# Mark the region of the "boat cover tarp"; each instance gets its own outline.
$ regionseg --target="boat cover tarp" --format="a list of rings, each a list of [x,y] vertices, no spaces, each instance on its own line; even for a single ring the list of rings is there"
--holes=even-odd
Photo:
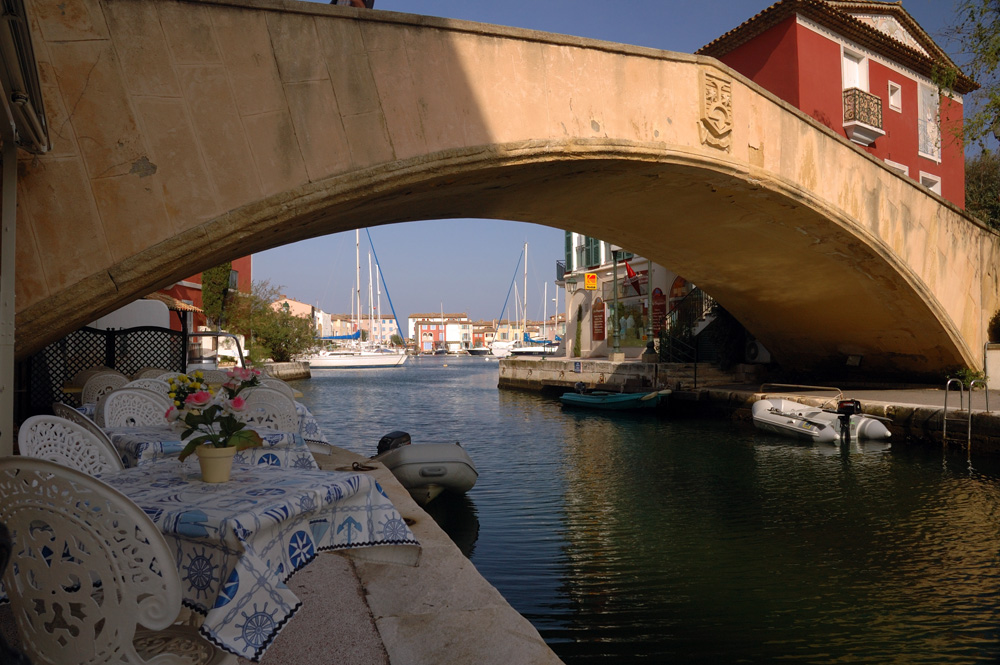
[[[350,335],[338,336],[326,336],[318,339],[325,340],[356,340],[360,339],[361,333],[360,329],[354,333]]]

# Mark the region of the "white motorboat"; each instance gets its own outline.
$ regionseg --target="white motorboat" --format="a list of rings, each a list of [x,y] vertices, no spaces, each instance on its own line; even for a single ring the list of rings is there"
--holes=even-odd
[[[836,443],[842,441],[842,417],[850,418],[850,439],[854,441],[863,439],[872,440],[888,440],[892,434],[879,418],[861,413],[859,403],[855,400],[839,400],[837,411],[827,410],[780,398],[759,399],[751,408],[754,425],[759,429],[802,439],[825,443]]]
[[[347,351],[322,351],[309,357],[308,361],[311,370],[320,369],[351,369],[393,367],[403,366],[408,356],[404,353],[373,351],[349,350]]]
[[[466,450],[458,443],[433,443],[411,444],[409,433],[394,430],[380,439],[377,455],[372,459],[385,465],[419,505],[425,505],[445,491],[464,494],[474,486],[478,478],[478,473]]]

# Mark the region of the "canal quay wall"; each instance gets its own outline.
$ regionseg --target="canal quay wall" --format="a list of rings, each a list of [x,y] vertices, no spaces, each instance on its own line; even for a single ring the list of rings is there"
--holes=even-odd
[[[311,378],[311,373],[309,361],[298,361],[296,362],[273,362],[265,364],[265,371],[269,376],[280,379],[285,381]]]
[[[603,386],[610,390],[631,392],[667,388],[674,392],[656,408],[665,417],[687,417],[725,419],[752,425],[751,409],[753,402],[771,397],[781,397],[812,406],[831,408],[835,391],[811,392],[803,386],[789,387],[761,383],[764,367],[757,365],[741,365],[733,372],[723,372],[707,364],[685,365],[664,363],[612,362],[606,359],[506,358],[500,360],[499,387],[555,394],[572,390],[578,380],[590,388]],[[859,385],[839,386],[844,398],[859,399],[864,413],[888,419],[893,442],[942,445],[944,440],[945,385],[940,386],[881,386]],[[953,391],[948,393],[948,446],[964,448],[969,440],[969,423],[971,410],[971,453],[1000,455],[1000,390]]]

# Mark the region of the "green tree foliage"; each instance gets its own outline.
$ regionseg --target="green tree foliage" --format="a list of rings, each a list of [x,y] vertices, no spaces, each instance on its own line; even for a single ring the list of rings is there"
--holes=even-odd
[[[229,290],[229,280],[232,267],[231,261],[202,272],[202,307],[210,325],[219,328],[223,325],[224,304]]]
[[[401,347],[405,346],[405,342],[401,336],[397,332],[390,336],[390,344],[395,347]]]
[[[1000,229],[1000,154],[984,149],[978,156],[966,159],[966,197],[965,202],[967,211],[993,228]]]
[[[255,365],[269,358],[276,362],[286,362],[303,353],[315,344],[312,322],[306,318],[294,316],[285,309],[277,310],[270,305],[279,298],[279,288],[273,287],[266,281],[254,282],[250,294],[231,294],[226,306],[229,330],[243,335],[247,341],[247,353]]]
[[[1000,63],[1000,0],[956,0],[956,19],[950,28],[948,36],[961,50],[961,66],[967,76],[979,84],[980,88],[975,94],[972,105],[966,104],[963,135],[968,143],[978,143],[983,147],[989,139],[1000,140],[1000,75],[997,70]],[[938,65],[935,72],[935,80],[944,90],[952,89],[961,75],[956,68],[946,65]]]

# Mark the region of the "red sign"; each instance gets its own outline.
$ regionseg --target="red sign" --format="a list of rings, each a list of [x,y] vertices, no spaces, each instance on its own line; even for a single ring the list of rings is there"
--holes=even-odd
[[[597,299],[593,307],[592,326],[592,341],[604,341],[606,334],[606,311],[604,302],[600,299]]]
[[[663,330],[666,317],[667,309],[666,296],[659,289],[655,289],[653,296],[653,320],[652,318],[654,336],[658,336],[661,330]]]

